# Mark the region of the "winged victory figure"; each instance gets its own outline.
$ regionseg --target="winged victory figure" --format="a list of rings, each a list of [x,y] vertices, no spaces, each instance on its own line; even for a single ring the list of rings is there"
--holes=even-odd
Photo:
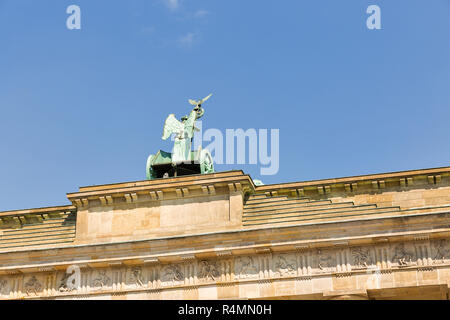
[[[196,111],[193,110],[188,117],[183,117],[180,121],[175,118],[174,114],[170,114],[165,121],[162,139],[165,140],[171,136],[172,134],[176,134],[172,156],[172,162],[176,163],[188,160],[189,158],[194,130],[194,123],[196,119]]]

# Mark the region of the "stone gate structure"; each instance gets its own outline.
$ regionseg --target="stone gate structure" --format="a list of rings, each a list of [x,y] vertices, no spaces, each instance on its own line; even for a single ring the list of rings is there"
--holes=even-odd
[[[449,299],[450,267],[450,167],[261,186],[255,186],[251,177],[240,171],[234,171],[86,187],[67,195],[73,205],[4,212],[0,212],[0,299]]]

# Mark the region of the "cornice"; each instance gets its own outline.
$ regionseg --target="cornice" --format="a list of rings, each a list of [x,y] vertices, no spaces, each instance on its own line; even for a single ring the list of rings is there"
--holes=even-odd
[[[211,196],[216,195],[218,189],[225,190],[225,193],[237,191],[248,192],[254,192],[255,186],[250,176],[245,174],[241,171],[230,171],[228,172],[171,178],[151,180],[100,186],[88,187],[82,187],[79,192],[71,193],[67,194],[68,199],[78,208],[90,206],[91,201],[96,201],[95,206],[101,206],[112,205],[115,203],[130,203],[137,202],[141,200],[153,201],[202,196],[206,195]]]
[[[64,206],[59,206],[47,207],[39,208],[25,209],[8,211],[0,212],[0,220],[2,216],[3,217],[21,216],[39,214],[57,213],[64,212],[72,211],[76,210],[76,207],[71,205],[66,205]]]
[[[273,184],[260,186],[256,186],[256,192],[261,193],[269,193],[274,196],[277,192],[285,192],[303,196],[307,190],[320,194],[327,194],[337,192],[353,193],[358,192],[358,188],[365,187],[364,191],[373,190],[379,191],[391,187],[398,187],[406,189],[411,189],[420,185],[439,186],[443,179],[450,179],[450,167],[441,167],[439,168],[424,169],[384,173],[345,177],[339,178],[325,179],[306,181]]]

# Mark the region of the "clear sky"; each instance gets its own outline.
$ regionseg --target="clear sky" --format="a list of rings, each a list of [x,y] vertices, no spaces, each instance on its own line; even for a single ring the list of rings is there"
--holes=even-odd
[[[160,149],[171,151],[171,141],[161,141],[163,122],[168,114],[185,115],[190,109],[187,99],[214,94],[205,106],[203,128],[280,129],[280,171],[274,176],[260,176],[259,165],[216,165],[218,171],[240,169],[267,184],[446,166],[450,165],[450,0],[444,0],[341,0],[271,0],[111,0],[0,0],[0,211],[25,208],[69,204],[65,194],[83,186],[145,179],[145,163],[148,155]],[[366,28],[367,7],[373,3],[381,8],[381,30],[370,30]],[[73,3],[81,8],[81,30],[68,30],[66,8]]]

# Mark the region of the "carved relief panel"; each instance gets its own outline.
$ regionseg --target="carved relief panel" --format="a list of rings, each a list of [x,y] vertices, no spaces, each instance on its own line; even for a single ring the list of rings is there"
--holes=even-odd
[[[391,260],[393,264],[399,267],[403,267],[408,266],[417,265],[417,258],[415,252],[415,248],[413,244],[409,243],[399,243],[392,246],[391,247]]]
[[[161,268],[161,285],[163,286],[180,285],[184,283],[184,276],[183,269],[181,264],[168,264],[170,265],[166,265]]]
[[[371,248],[367,247],[353,247],[350,249],[351,253],[351,263],[354,269],[365,269],[375,265],[375,261]]]
[[[450,241],[446,239],[438,239],[440,240],[435,240],[431,242],[431,256],[434,264],[438,264],[443,263],[450,259]]]
[[[235,275],[240,279],[251,279],[258,278],[258,273],[259,273],[257,261],[255,256],[241,256],[236,258],[235,263]]]
[[[37,296],[41,294],[43,289],[44,289],[42,282],[42,277],[38,277],[34,275],[30,275],[32,276],[25,276],[24,278],[23,287],[23,291],[27,296],[31,296],[32,295]]]
[[[297,273],[297,261],[296,257],[294,253],[290,253],[292,254],[278,254],[274,255],[273,260],[274,273],[276,277],[280,277],[295,276]]]
[[[4,297],[9,296],[10,288],[10,286],[8,280],[5,278],[0,278],[0,297]]]
[[[75,287],[77,286],[81,286],[81,274],[80,276],[79,283],[77,283],[75,272],[71,273],[69,273],[62,271],[64,272],[59,272],[54,275],[55,279],[55,289],[59,292],[73,292],[80,288]]]
[[[205,282],[216,281],[220,280],[222,271],[220,267],[220,263],[219,261],[209,260],[203,260],[199,262],[198,269],[198,278],[201,282]]]
[[[316,252],[314,262],[315,272],[318,273],[326,273],[333,272],[337,269],[335,268],[336,264],[336,252],[330,249],[318,249]]]
[[[91,283],[92,287],[96,290],[111,290],[112,288],[112,270],[104,269],[98,269],[100,270],[95,270],[91,276],[92,281]]]
[[[129,288],[136,288],[134,289],[146,287],[145,286],[145,282],[144,275],[142,268],[142,267],[137,266],[139,267],[132,267],[127,269],[126,272],[126,286]]]

